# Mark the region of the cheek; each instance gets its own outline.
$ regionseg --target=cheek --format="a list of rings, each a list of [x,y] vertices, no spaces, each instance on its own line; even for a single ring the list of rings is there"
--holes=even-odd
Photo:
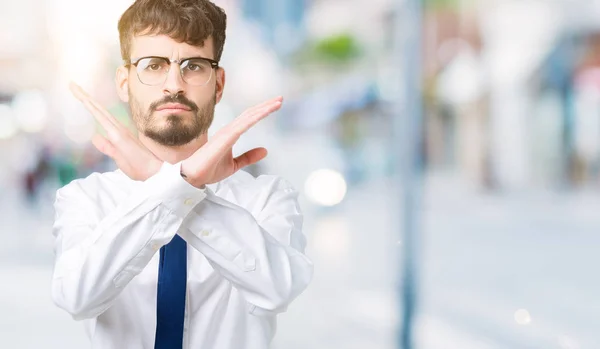
[[[154,96],[153,91],[147,91],[143,88],[135,88],[135,86],[132,90],[131,87],[129,91],[130,104],[134,104],[137,109],[144,112],[148,111],[152,103],[158,101],[162,98],[160,95]]]
[[[214,86],[205,86],[202,90],[197,92],[192,98],[192,102],[193,101],[200,107],[205,106],[213,102],[215,98],[216,94],[216,89],[215,91]]]

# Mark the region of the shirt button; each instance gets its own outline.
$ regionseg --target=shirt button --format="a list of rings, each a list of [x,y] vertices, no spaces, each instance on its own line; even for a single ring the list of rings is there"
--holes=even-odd
[[[210,234],[211,233],[207,230],[203,230],[201,233],[202,236],[205,237],[209,236]]]
[[[185,200],[184,203],[184,204],[189,206],[190,205],[194,204],[194,200],[190,198],[189,198]]]
[[[160,244],[156,243],[152,243],[152,245],[151,246],[154,251],[158,251],[161,247]]]

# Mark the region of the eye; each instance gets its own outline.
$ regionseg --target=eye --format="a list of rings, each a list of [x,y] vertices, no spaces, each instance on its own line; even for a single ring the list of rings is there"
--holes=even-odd
[[[166,68],[166,62],[160,59],[156,58],[144,58],[138,63],[138,67],[148,72],[157,72],[162,70]]]
[[[190,63],[187,65],[187,69],[194,72],[198,72],[203,70],[204,68],[204,66],[200,64],[194,63]]]
[[[201,59],[192,59],[183,64],[185,65],[182,67],[187,71],[195,73],[199,73],[204,72],[208,69],[210,69],[210,64],[207,62]]]

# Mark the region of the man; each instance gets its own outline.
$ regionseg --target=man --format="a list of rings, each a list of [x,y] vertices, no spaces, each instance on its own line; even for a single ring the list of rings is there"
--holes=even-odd
[[[116,84],[119,97],[130,105],[132,117],[138,132],[137,138],[78,86],[71,85],[72,92],[87,108],[106,131],[106,137],[96,135],[93,140],[95,147],[116,161],[118,170],[74,181],[57,191],[55,204],[56,216],[54,227],[56,260],[52,283],[52,295],[55,303],[78,320],[83,320],[93,348],[138,349],[156,348],[249,349],[267,348],[276,331],[276,315],[286,310],[287,305],[305,289],[312,277],[312,263],[303,253],[306,244],[296,192],[288,182],[278,177],[263,175],[256,178],[238,169],[259,161],[267,155],[264,148],[253,149],[238,157],[232,157],[232,146],[244,132],[281,106],[282,98],[278,97],[249,109],[208,140],[207,131],[213,119],[214,105],[221,100],[225,84],[225,71],[218,65],[225,39],[226,16],[222,10],[207,0],[137,0],[119,20],[121,51],[125,64],[116,71]]]

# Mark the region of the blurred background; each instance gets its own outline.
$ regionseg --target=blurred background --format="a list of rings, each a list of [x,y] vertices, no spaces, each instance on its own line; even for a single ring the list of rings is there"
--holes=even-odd
[[[248,107],[274,95],[285,95],[284,108],[248,132],[235,147],[237,153],[259,145],[271,150],[266,160],[246,170],[254,174],[280,174],[299,188],[309,246],[306,251],[316,265],[312,285],[280,317],[274,349],[452,349],[489,348],[600,349],[600,279],[597,271],[600,261],[600,111],[600,0],[423,0],[420,11],[410,6],[415,0],[215,0],[228,14],[228,35],[221,65],[228,71],[224,99],[217,107],[212,134]],[[128,126],[128,108],[117,99],[113,79],[120,62],[117,21],[131,0],[78,1],[74,0],[0,0],[0,348],[87,348],[82,325],[53,305],[49,294],[53,260],[51,231],[55,190],[77,178],[115,169],[114,164],[89,144],[95,128],[93,119],[68,91],[68,80],[77,81]]]

